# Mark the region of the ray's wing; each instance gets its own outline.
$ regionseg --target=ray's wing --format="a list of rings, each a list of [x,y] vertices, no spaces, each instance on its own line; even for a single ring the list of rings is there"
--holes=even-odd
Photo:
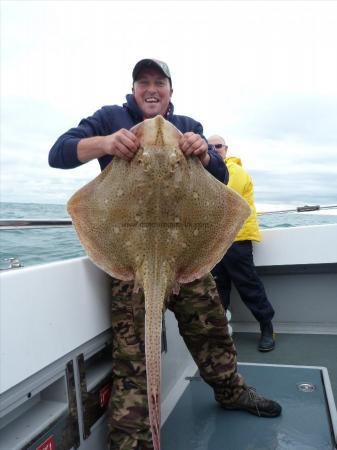
[[[90,258],[99,267],[107,273],[116,278],[123,280],[132,280],[134,276],[133,260],[128,251],[132,246],[132,232],[133,213],[130,209],[130,198],[133,194],[134,188],[129,162],[115,158],[101,174],[74,194],[68,202],[67,208],[81,242]]]
[[[201,167],[199,162],[189,158],[188,163],[190,167],[189,174],[189,189],[181,205],[182,215],[182,222],[186,224],[181,229],[180,241],[184,244],[185,250],[180,256],[177,262],[177,282],[186,283],[201,277],[210,271],[222,258],[227,250],[234,240],[236,235],[251,212],[249,205],[242,197],[219,181]]]

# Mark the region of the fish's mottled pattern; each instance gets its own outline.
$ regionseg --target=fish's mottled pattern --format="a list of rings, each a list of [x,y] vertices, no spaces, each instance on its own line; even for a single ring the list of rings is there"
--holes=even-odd
[[[109,429],[114,442],[119,442],[121,449],[131,450],[137,446],[138,441],[143,449],[152,449],[152,443],[148,412],[144,342],[144,297],[142,293],[133,294],[133,282],[125,282],[112,279],[112,318],[114,333],[113,360],[113,386],[110,404]],[[240,395],[244,386],[243,380],[236,370],[236,351],[232,340],[228,333],[227,322],[212,275],[208,274],[201,279],[181,286],[179,295],[170,295],[165,304],[175,315],[178,321],[179,330],[200,371],[201,376],[214,390],[216,399],[221,403],[233,401]]]
[[[137,155],[129,162],[115,157],[101,174],[73,195],[68,204],[68,210],[80,239],[88,254],[95,264],[111,276],[125,281],[136,280],[137,286],[143,289],[145,297],[145,345],[148,406],[154,450],[160,450],[160,381],[161,339],[162,311],[165,301],[176,285],[188,283],[205,276],[223,256],[250,212],[248,204],[237,194],[207,172],[197,157],[184,155],[179,145],[182,133],[160,115],[139,124],[131,130],[138,137],[140,145]],[[129,358],[134,358],[140,346],[129,333],[124,321],[116,324],[121,341],[128,344]],[[136,312],[126,307],[123,312],[127,321],[131,321]],[[206,377],[212,363],[207,361],[202,369]],[[210,318],[208,325],[211,330],[216,319]]]

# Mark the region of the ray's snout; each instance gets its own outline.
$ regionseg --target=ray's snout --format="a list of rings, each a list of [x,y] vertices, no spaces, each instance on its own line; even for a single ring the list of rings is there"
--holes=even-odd
[[[174,146],[182,135],[182,133],[172,124],[159,115],[152,119],[148,119],[140,124],[137,125],[130,130],[139,138],[141,146],[145,144],[150,145],[161,147],[162,146]]]

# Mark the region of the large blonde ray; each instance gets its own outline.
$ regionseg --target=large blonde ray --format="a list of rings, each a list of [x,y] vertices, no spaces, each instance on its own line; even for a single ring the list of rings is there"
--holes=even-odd
[[[178,145],[181,133],[160,115],[152,119],[146,120],[132,130],[139,137],[141,145],[135,158],[130,162],[115,158],[99,176],[75,193],[68,202],[68,209],[81,242],[94,263],[113,277],[124,280],[135,280],[137,285],[145,291],[145,345],[149,411],[154,449],[160,450],[160,373],[162,313],[165,299],[177,283],[187,283],[208,273],[225,253],[250,212],[248,204],[237,194],[207,172],[197,157],[185,157]]]

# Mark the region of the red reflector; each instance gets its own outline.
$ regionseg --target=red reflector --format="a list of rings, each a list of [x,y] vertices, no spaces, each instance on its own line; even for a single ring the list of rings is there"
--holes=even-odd
[[[44,442],[37,447],[36,450],[55,450],[55,447],[54,436],[52,435]]]
[[[102,388],[99,393],[100,407],[102,408],[108,403],[110,396],[111,391],[111,387],[108,385]]]

